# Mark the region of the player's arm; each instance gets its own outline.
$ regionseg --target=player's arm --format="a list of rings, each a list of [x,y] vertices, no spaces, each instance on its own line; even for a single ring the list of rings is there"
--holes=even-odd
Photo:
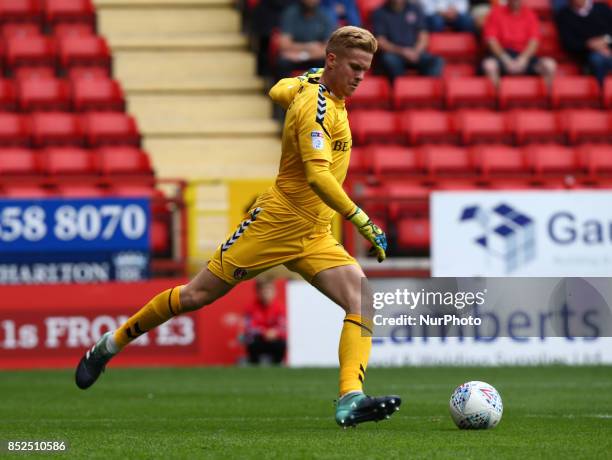
[[[373,245],[371,252],[372,255],[376,254],[379,262],[382,262],[386,256],[385,252],[387,246],[386,237],[383,231],[371,221],[367,214],[360,209],[348,196],[331,172],[329,161],[322,159],[313,159],[304,162],[305,173],[308,183],[315,193],[321,198],[324,203],[349,220],[355,225],[360,233]]]
[[[302,75],[297,77],[290,77],[279,80],[269,91],[269,95],[272,100],[286,110],[291,102],[294,98],[302,85],[306,82],[311,83],[317,83],[323,71],[323,68],[311,68]]]

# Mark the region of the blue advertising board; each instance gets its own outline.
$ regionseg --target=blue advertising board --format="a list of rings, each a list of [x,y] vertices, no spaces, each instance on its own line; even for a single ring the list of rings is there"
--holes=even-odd
[[[71,282],[91,282],[113,280],[135,281],[149,276],[150,231],[151,214],[149,198],[81,198],[75,199],[0,199],[0,284]]]

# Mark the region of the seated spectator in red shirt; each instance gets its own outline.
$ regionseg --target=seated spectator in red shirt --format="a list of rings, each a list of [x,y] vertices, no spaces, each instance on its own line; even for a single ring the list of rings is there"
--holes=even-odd
[[[280,364],[283,360],[286,350],[286,317],[284,305],[276,299],[276,290],[274,282],[270,280],[256,280],[256,287],[257,296],[255,301],[246,311],[246,323],[244,339],[246,347],[248,362],[252,364],[267,363]]]
[[[508,0],[507,5],[494,7],[486,20],[484,31],[484,40],[490,52],[490,56],[484,59],[482,66],[484,72],[496,85],[499,83],[500,73],[504,75],[541,75],[549,86],[552,82],[556,69],[556,62],[550,57],[538,57],[536,54],[539,44],[540,35],[538,19],[532,10],[521,5],[521,0]]]

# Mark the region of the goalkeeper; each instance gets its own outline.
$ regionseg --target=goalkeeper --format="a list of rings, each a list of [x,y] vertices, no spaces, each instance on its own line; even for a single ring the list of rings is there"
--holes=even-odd
[[[81,388],[87,388],[94,383],[110,359],[138,336],[179,314],[199,309],[224,295],[238,283],[280,264],[297,273],[345,310],[346,314],[340,336],[339,353],[340,370],[339,393],[335,417],[338,424],[344,427],[388,418],[402,403],[397,396],[369,397],[362,392],[371,346],[371,323],[361,315],[361,281],[365,276],[357,262],[331,235],[331,220],[336,211],[352,222],[361,234],[371,245],[371,251],[381,263],[384,259],[387,244],[384,232],[370,220],[366,213],[352,202],[341,186],[347,173],[352,142],[344,99],[354,93],[370,66],[378,45],[371,33],[361,28],[349,26],[337,29],[328,40],[324,70],[314,69],[303,77],[282,79],[270,90],[270,98],[287,110],[283,132],[279,172],[274,185],[259,197],[242,223],[215,252],[207,266],[186,285],[174,287],[156,296],[116,331],[108,332],[82,358],[76,370],[76,383]]]

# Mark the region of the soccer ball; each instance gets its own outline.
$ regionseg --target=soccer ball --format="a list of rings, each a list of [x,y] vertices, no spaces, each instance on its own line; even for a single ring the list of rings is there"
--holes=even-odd
[[[487,383],[479,381],[471,381],[463,384],[456,388],[453,392],[450,399],[449,405],[451,417],[459,429],[484,429],[493,428],[500,422],[503,411],[503,405],[501,397],[496,389]]]

